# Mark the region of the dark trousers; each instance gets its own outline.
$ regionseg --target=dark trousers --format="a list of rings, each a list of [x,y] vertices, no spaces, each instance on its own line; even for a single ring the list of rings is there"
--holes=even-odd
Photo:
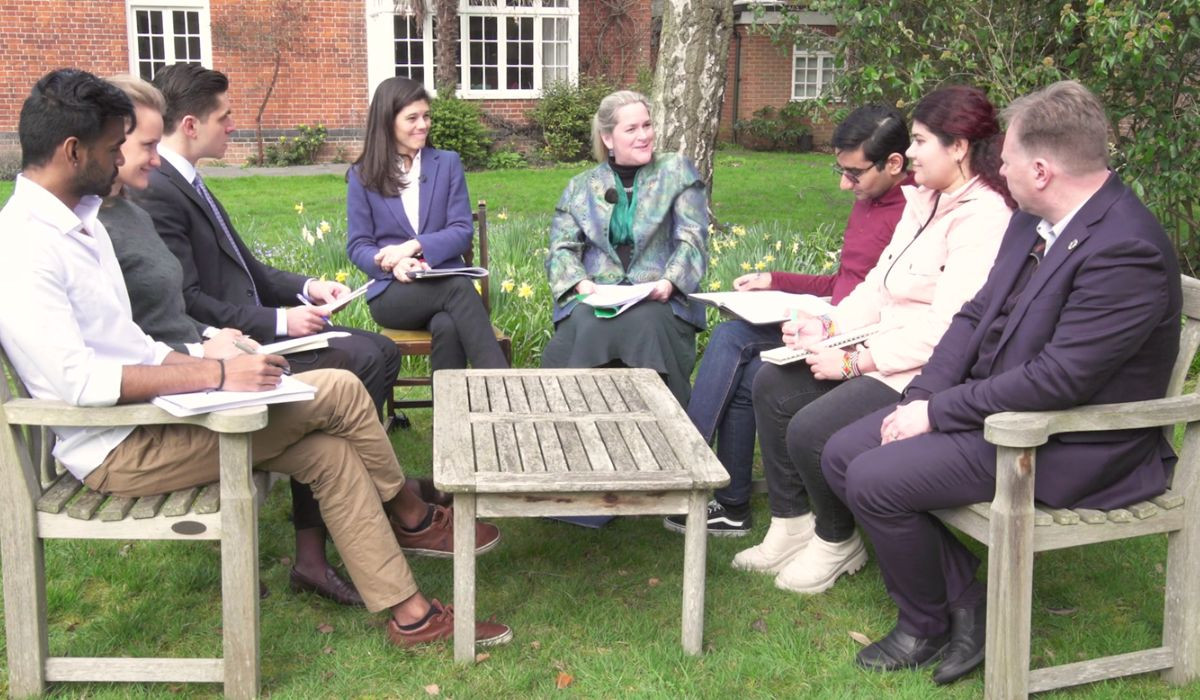
[[[844,381],[816,380],[804,361],[781,366],[764,364],[754,379],[753,402],[765,475],[767,480],[770,511],[774,517],[795,517],[812,511],[816,519],[816,534],[828,542],[841,542],[850,538],[854,531],[854,518],[840,498],[831,491],[821,471],[821,454],[830,436],[843,427],[883,406],[894,404],[901,396],[882,381],[869,377],[859,377]]]
[[[475,368],[505,368],[508,364],[496,339],[489,316],[471,279],[462,275],[403,283],[393,282],[378,296],[368,302],[373,319],[384,327],[407,330],[427,329],[433,335],[430,360],[432,370],[466,368],[468,363]]]
[[[318,369],[344,369],[353,373],[361,380],[373,402],[378,416],[393,385],[399,369],[400,358],[393,342],[384,336],[355,328],[332,326],[327,330],[349,332],[349,337],[331,339],[329,347],[315,351],[297,353],[286,356],[294,373]],[[324,526],[317,502],[309,486],[292,478],[293,523],[296,530]]]
[[[929,511],[991,500],[995,491],[995,448],[984,441],[981,431],[925,434],[881,446],[881,422],[895,407],[889,406],[849,425],[828,440],[822,459],[822,468],[832,490],[848,505],[858,522],[872,540],[887,590],[899,608],[898,626],[907,633],[922,637],[938,636],[948,630],[950,608],[971,607],[985,594],[985,587],[974,578],[980,561]]]

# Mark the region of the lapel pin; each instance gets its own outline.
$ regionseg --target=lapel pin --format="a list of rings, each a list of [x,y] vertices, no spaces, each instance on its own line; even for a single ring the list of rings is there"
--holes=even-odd
[[[1069,251],[1074,250],[1075,248],[1078,244],[1078,239],[1072,239],[1072,241],[1068,244],[1067,249]]]

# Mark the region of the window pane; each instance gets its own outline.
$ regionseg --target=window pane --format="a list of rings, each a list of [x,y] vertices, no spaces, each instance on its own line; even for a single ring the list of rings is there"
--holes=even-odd
[[[163,13],[160,11],[155,11],[150,14],[150,21],[151,25],[150,30],[153,34],[163,34]]]
[[[136,31],[139,35],[143,35],[149,32],[149,12],[139,10],[135,14]]]
[[[141,78],[148,81],[153,80],[154,74],[151,62],[147,61],[138,61],[138,71]]]
[[[165,51],[165,43],[163,37],[157,36],[151,38],[152,51],[151,52],[151,57],[157,61],[161,61],[166,58]]]
[[[172,12],[172,24],[173,32],[177,35],[187,33],[185,12],[179,11]]]
[[[188,34],[199,34],[199,12],[188,12],[187,16]]]

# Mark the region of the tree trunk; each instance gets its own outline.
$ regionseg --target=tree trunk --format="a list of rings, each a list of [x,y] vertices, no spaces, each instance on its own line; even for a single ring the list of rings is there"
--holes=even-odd
[[[653,118],[656,135],[656,150],[681,152],[693,161],[707,184],[711,195],[714,150],[726,80],[727,56],[734,22],[732,0],[665,0],[663,7],[663,23],[653,90]]]
[[[459,44],[459,29],[458,0],[430,0],[433,8],[437,31],[434,84],[439,97],[454,97],[458,86],[459,78],[456,50]]]

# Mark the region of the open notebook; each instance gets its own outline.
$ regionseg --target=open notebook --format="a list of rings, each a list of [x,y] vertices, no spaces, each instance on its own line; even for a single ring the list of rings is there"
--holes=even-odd
[[[809,316],[817,316],[828,313],[833,307],[825,300],[810,294],[795,294],[772,290],[751,291],[719,292],[688,294],[689,298],[714,307],[749,323],[757,325],[780,323],[790,320],[793,309]]]

